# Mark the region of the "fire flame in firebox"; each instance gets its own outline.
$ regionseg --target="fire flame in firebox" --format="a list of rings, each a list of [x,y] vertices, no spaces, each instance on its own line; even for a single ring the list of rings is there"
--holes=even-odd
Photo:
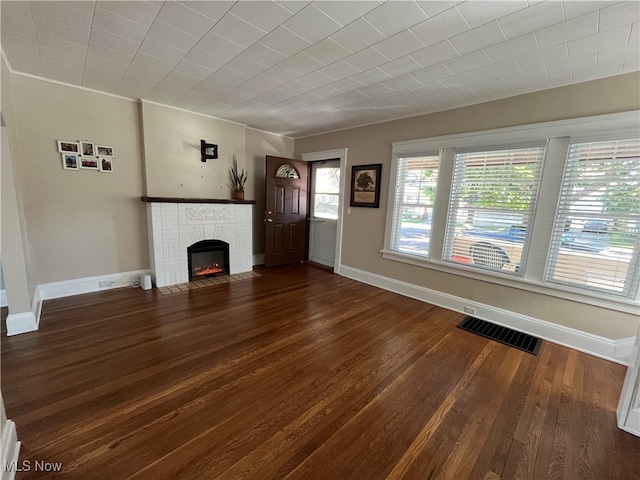
[[[223,267],[217,263],[213,263],[206,266],[194,266],[194,274],[197,276],[207,275],[217,273],[224,272]]]

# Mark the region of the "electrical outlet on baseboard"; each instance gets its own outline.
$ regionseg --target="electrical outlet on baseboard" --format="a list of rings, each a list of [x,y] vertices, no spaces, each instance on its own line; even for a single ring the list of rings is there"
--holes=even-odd
[[[476,309],[472,307],[469,306],[465,306],[464,308],[464,312],[469,314],[474,315],[476,314]]]

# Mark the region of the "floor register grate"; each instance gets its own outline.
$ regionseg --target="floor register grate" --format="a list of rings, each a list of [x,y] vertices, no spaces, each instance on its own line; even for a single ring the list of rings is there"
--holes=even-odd
[[[532,354],[537,355],[543,340],[536,337],[501,326],[479,319],[472,317],[468,317],[458,325],[459,328],[479,335]]]

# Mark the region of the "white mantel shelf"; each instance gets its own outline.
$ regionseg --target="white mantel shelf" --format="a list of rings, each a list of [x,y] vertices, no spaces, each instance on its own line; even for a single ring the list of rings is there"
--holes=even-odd
[[[188,282],[188,260],[187,247],[201,240],[221,240],[229,244],[229,252],[230,274],[242,273],[251,271],[253,266],[252,221],[254,201],[203,199],[185,199],[157,197],[141,197],[147,204],[150,261],[155,285],[159,287],[184,283]]]

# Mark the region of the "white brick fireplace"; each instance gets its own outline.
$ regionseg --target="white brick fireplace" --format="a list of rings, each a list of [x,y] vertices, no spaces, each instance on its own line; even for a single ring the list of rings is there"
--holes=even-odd
[[[195,203],[188,201],[181,203],[176,201],[164,202],[160,199],[149,199],[143,196],[143,201],[148,201],[147,208],[149,235],[150,259],[154,283],[158,287],[184,283],[189,281],[187,247],[201,240],[221,240],[229,243],[229,263],[231,274],[251,271],[253,264],[252,227],[253,202],[237,203]]]

